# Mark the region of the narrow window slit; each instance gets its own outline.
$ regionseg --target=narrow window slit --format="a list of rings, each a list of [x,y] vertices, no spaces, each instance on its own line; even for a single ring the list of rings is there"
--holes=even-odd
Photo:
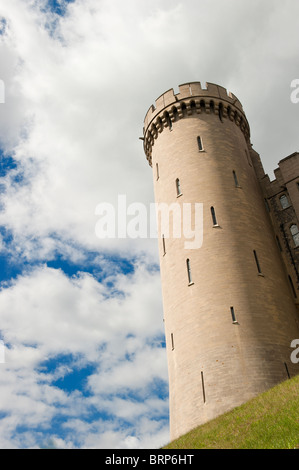
[[[199,151],[203,151],[203,147],[202,140],[200,136],[197,136],[197,142]]]
[[[211,213],[213,224],[213,226],[217,227],[218,225],[215,211],[214,207],[211,207]]]
[[[232,323],[236,324],[238,323],[236,319],[235,310],[234,312],[234,307],[230,307],[231,315],[232,319]]]
[[[291,378],[290,375],[287,364],[286,362],[284,363],[288,378],[289,380]]]
[[[204,404],[206,401],[206,396],[205,391],[204,376],[203,371],[201,371],[201,380],[202,386],[203,400]]]
[[[174,336],[172,332],[171,335],[171,340],[172,352],[175,348],[174,347]]]
[[[164,233],[162,236],[162,241],[163,251],[163,255],[167,254],[166,253],[165,240]]]
[[[235,186],[236,188],[240,188],[240,187],[237,176],[235,171],[233,169],[233,175]]]
[[[160,179],[159,178],[159,166],[157,162],[156,164],[156,180]]]
[[[176,182],[176,188],[177,196],[178,196],[182,195],[180,183],[180,181],[177,177]]]
[[[260,266],[256,251],[254,249],[253,251],[255,260],[258,272],[258,274],[262,275],[261,267]]]
[[[188,258],[186,261],[187,269],[188,281],[188,285],[189,285],[193,284],[192,280],[191,271],[190,261]]]

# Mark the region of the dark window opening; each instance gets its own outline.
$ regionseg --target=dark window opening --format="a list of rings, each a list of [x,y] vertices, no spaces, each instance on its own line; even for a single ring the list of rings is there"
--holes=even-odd
[[[205,386],[204,382],[204,378],[203,371],[201,371],[201,378],[202,386],[203,400],[204,404],[206,401]]]
[[[203,151],[203,148],[202,141],[200,136],[197,136],[197,140],[198,146],[199,151]]]
[[[164,233],[162,236],[163,253],[164,256],[166,253],[165,240]]]
[[[180,181],[177,177],[176,182],[176,186],[177,196],[180,196],[182,194],[181,191]]]
[[[239,188],[240,187],[237,176],[235,171],[233,169],[233,177],[234,179],[235,187]]]
[[[262,274],[261,267],[260,269],[260,264],[258,259],[257,254],[255,250],[253,250],[255,260],[257,268],[259,274]]]
[[[174,349],[174,337],[172,332],[171,334],[171,345],[173,351]]]
[[[233,323],[237,323],[236,317],[234,309],[234,307],[230,307],[231,314],[232,320]]]
[[[187,268],[188,282],[190,284],[192,284],[192,279],[191,272],[190,261],[188,258],[186,261]]]
[[[286,362],[284,363],[288,378],[289,380],[291,378],[290,375],[287,364]]]
[[[217,223],[217,221],[214,207],[211,207],[211,212],[213,224],[215,226],[219,225]]]

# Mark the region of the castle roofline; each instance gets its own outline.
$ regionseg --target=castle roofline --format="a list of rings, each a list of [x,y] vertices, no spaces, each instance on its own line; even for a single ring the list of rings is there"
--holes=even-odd
[[[279,161],[278,165],[279,165],[287,160],[292,158],[297,155],[299,155],[299,152],[296,151],[294,152],[288,156]]]
[[[152,148],[155,140],[165,127],[169,126],[177,119],[182,119],[185,115],[189,116],[195,113],[199,114],[203,113],[220,115],[221,120],[227,118],[236,123],[244,134],[247,142],[250,143],[250,128],[241,103],[233,93],[227,91],[224,87],[211,83],[206,83],[206,88],[202,87],[200,82],[191,82],[179,85],[179,93],[175,94],[173,88],[170,89],[158,97],[155,102],[155,106],[151,105],[145,117],[143,132],[144,150],[148,161],[151,166],[152,162]]]
[[[202,88],[201,82],[190,82],[179,85],[179,93],[175,94],[173,88],[169,89],[158,97],[155,101],[155,105],[151,105],[146,114],[144,121],[145,129],[155,116],[161,112],[165,108],[179,101],[194,98],[204,98],[217,99],[228,103],[236,108],[245,116],[245,114],[241,103],[237,97],[233,93],[229,92],[223,87],[214,83],[206,82],[206,87]]]

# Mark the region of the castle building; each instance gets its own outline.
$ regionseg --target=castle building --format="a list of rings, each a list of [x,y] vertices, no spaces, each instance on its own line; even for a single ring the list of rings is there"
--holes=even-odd
[[[280,382],[298,373],[298,365],[291,362],[291,341],[299,337],[299,278],[299,152],[280,161],[272,182],[264,172],[259,155],[253,150],[250,140],[250,128],[240,101],[223,87],[209,83],[204,87],[198,82],[180,85],[176,95],[172,88],[158,98],[155,105],[150,107],[145,117],[143,138],[146,157],[153,171],[155,202],[169,208],[170,229],[167,234],[163,224],[158,220],[160,266],[169,380],[170,434],[173,440],[193,428],[239,405]],[[179,237],[172,232],[178,212],[172,208],[180,208],[179,214],[184,214],[184,207],[191,207],[191,220],[196,221],[197,203],[201,203],[202,227],[194,225],[195,230],[202,230],[202,243],[197,248],[186,243],[184,233]]]

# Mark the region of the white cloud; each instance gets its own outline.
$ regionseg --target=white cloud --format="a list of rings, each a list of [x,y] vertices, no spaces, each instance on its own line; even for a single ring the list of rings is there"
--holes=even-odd
[[[63,259],[84,265],[92,255],[98,262],[103,279],[100,283],[91,273],[82,272],[70,278],[61,271],[43,266],[33,267],[2,287],[0,293],[1,331],[10,348],[6,352],[0,407],[8,413],[1,421],[0,446],[35,447],[43,441],[42,431],[34,429],[39,425],[46,428],[58,412],[65,416],[65,436],[51,431],[47,446],[66,447],[137,447],[159,445],[167,440],[167,424],[155,417],[165,412],[165,400],[152,395],[145,399],[143,393],[152,386],[155,378],[167,380],[164,352],[154,341],[163,331],[159,273],[150,271],[151,262],[157,262],[157,240],[100,239],[95,236],[96,206],[102,202],[117,203],[118,194],[126,194],[128,202],[153,203],[152,176],[144,155],[141,140],[143,120],[148,108],[161,93],[186,81],[216,82],[236,94],[243,104],[251,127],[254,147],[261,153],[267,171],[276,167],[278,160],[298,149],[297,115],[299,107],[290,102],[290,83],[298,74],[298,24],[299,4],[288,0],[243,1],[231,0],[142,1],[78,0],[69,4],[66,16],[58,18],[45,9],[46,1],[0,0],[1,14],[6,19],[5,32],[0,35],[0,79],[5,81],[6,103],[0,105],[0,146],[18,162],[18,168],[8,173],[2,180],[0,223],[13,238],[8,242],[5,236],[0,235],[1,254],[6,253],[17,266],[22,260],[46,262],[61,254]],[[87,383],[90,396],[86,397],[79,390],[70,395],[53,385],[53,381],[67,375],[68,367],[97,363]],[[42,370],[38,366],[47,359],[68,353],[73,357],[71,365],[62,364],[52,371]],[[83,418],[94,404],[101,404],[103,410],[114,415],[104,422],[100,418],[91,424]],[[114,269],[119,255],[135,261],[135,272],[128,275]],[[138,416],[133,430],[120,431],[117,420]],[[23,423],[33,428],[18,434],[14,431]],[[135,402],[130,395],[133,389],[145,400]],[[77,419],[72,413],[72,409],[80,410],[83,416]],[[108,262],[104,255],[109,252],[116,260]],[[128,393],[128,397],[121,396],[120,391]]]
[[[138,335],[138,339],[127,338],[128,353],[139,347],[146,338],[160,335],[163,330],[161,307],[160,275],[156,272],[150,272],[143,266],[136,266],[136,270],[132,275],[117,274],[108,278],[107,282],[112,283],[111,293],[106,285],[99,282],[86,272],[70,278],[61,271],[44,266],[35,269],[31,272],[16,279],[0,291],[1,307],[1,328],[5,335],[5,340],[16,347],[24,344],[39,345],[39,356],[36,357],[36,349],[32,349],[28,357],[30,363],[52,354],[71,352],[86,354],[91,361],[97,359],[97,348],[99,344],[124,340],[127,335]],[[14,349],[7,351],[7,362],[12,357],[14,365],[18,360],[17,352]],[[19,360],[23,361],[23,351],[20,351]],[[121,343],[121,352],[125,345]],[[152,296],[153,288],[156,294]]]
[[[167,402],[163,399],[139,401],[138,394],[144,397],[148,394],[154,381],[158,379],[167,387],[167,375],[165,349],[161,348],[163,337],[163,327],[159,286],[159,272],[148,272],[145,266],[138,266],[132,275],[117,274],[109,277],[109,283],[112,287],[110,297],[108,288],[86,272],[69,279],[62,271],[48,268],[44,266],[17,278],[0,291],[1,319],[1,334],[7,347],[5,354],[6,363],[2,364],[0,410],[8,415],[0,422],[0,447],[7,447],[5,436],[9,435],[17,447],[20,443],[14,436],[18,426],[33,428],[39,427],[50,430],[52,420],[56,415],[65,416],[65,422],[78,414],[82,416],[82,424],[90,407],[114,416],[113,431],[117,433],[117,420],[122,419],[131,424],[127,433],[134,432],[144,412],[155,420],[159,414],[167,414]],[[87,399],[80,391],[67,392],[54,385],[56,381],[68,376],[71,371],[89,366],[94,363],[95,370],[90,376],[86,389],[90,395]],[[72,355],[73,359],[66,364],[58,362],[61,355]],[[54,370],[47,370],[47,360],[57,358]],[[137,394],[134,401],[119,397],[129,393]],[[89,437],[81,436],[80,445],[88,445]],[[151,295],[154,287],[157,296]],[[61,442],[54,439],[57,445]]]
[[[288,152],[295,150],[297,139],[292,124],[283,130],[287,138],[274,145],[267,139],[266,145],[261,142],[265,127],[272,131],[283,124],[274,109],[278,105],[295,118],[295,107],[290,101],[290,83],[296,73],[297,55],[295,35],[298,30],[295,25],[298,6],[288,2],[282,12],[278,2],[235,2],[180,2],[152,3],[150,10],[144,2],[112,2],[77,1],[68,6],[68,15],[60,19],[55,35],[50,35],[45,26],[47,17],[29,4],[13,0],[3,6],[3,15],[8,18],[9,33],[4,44],[4,61],[8,53],[19,66],[10,66],[9,86],[13,81],[16,91],[13,103],[8,102],[1,111],[15,115],[9,129],[16,130],[23,117],[28,136],[15,147],[15,156],[25,173],[29,185],[17,186],[7,182],[7,192],[3,196],[4,211],[1,215],[0,222],[14,231],[16,243],[21,246],[27,243],[27,256],[51,256],[53,248],[46,241],[54,233],[65,240],[71,240],[90,249],[111,249],[125,252],[143,249],[156,253],[151,243],[113,240],[99,240],[93,231],[96,223],[95,206],[102,201],[116,204],[118,194],[127,194],[128,202],[137,201],[148,203],[153,200],[151,172],[146,163],[139,137],[142,133],[143,117],[155,98],[168,88],[188,80],[217,81],[238,95],[249,115],[257,150],[266,150],[267,163],[275,149],[273,165]],[[66,250],[66,243],[59,248]]]
[[[126,359],[119,361],[111,367],[110,363],[108,370],[103,369],[101,364],[100,366],[101,370],[99,374],[90,377],[88,383],[92,391],[103,394],[112,394],[121,389],[125,391],[145,389],[150,386],[155,378],[162,380],[167,376],[166,364],[164,360],[165,356],[165,350],[157,347],[157,345],[151,347],[145,346],[141,348],[139,344],[139,348],[132,354],[130,360]]]

